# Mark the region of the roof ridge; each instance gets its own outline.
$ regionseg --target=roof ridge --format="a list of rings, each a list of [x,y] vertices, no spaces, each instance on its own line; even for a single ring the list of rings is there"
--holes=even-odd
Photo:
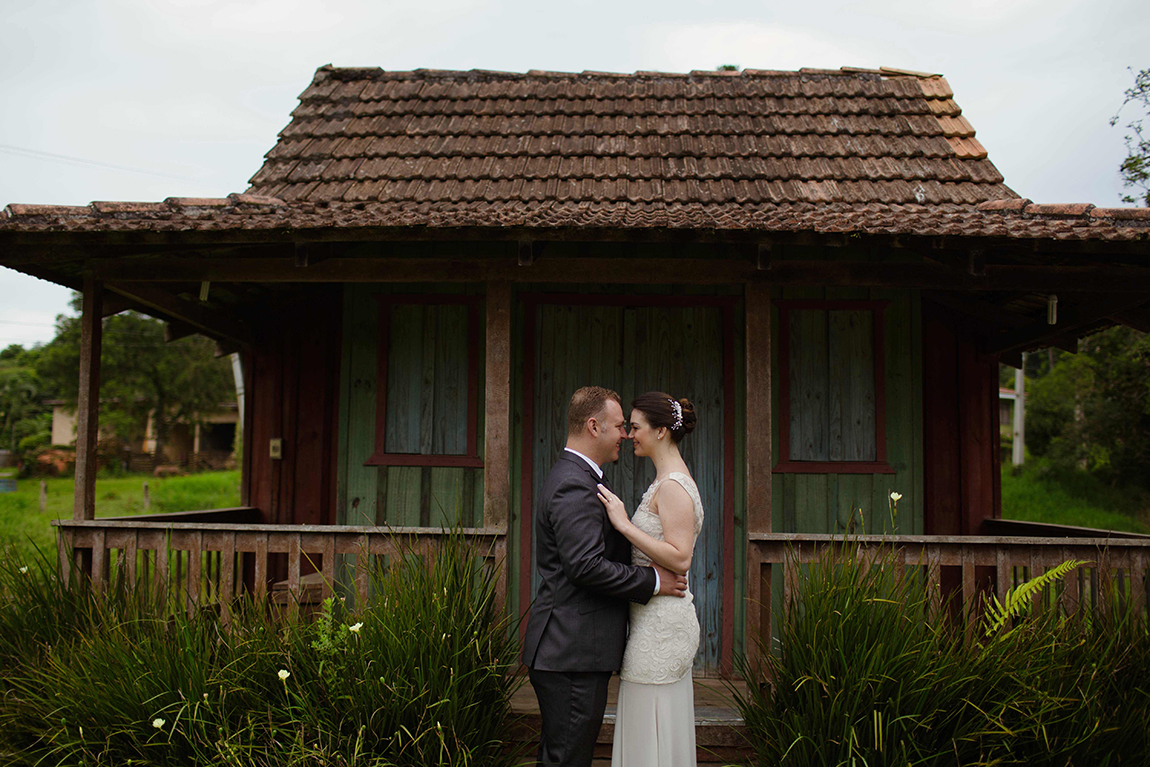
[[[942,78],[941,74],[921,72],[891,67],[868,68],[848,66],[832,69],[803,67],[796,70],[780,70],[749,68],[738,70],[693,70],[686,72],[639,70],[630,73],[589,70],[574,72],[532,69],[524,72],[479,69],[455,70],[424,68],[409,70],[388,70],[378,67],[338,67],[329,63],[317,68],[314,82],[322,82],[330,79],[338,81],[405,79],[459,78],[542,79],[613,78],[617,79],[710,78],[766,78],[816,76],[855,77],[865,75],[887,79],[912,78],[928,80]]]

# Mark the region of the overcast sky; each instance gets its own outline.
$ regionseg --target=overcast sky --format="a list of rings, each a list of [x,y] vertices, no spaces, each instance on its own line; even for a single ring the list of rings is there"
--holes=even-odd
[[[992,160],[1015,191],[1036,201],[1119,205],[1123,189],[1116,169],[1125,155],[1122,124],[1109,126],[1137,69],[1150,67],[1150,3],[1145,0],[881,0],[824,2],[596,1],[553,3],[537,0],[250,0],[0,0],[0,206],[10,203],[86,204],[94,200],[161,200],[170,196],[220,196],[244,190],[319,65],[378,66],[386,69],[684,71],[734,64],[744,68],[785,69],[889,66],[944,74]],[[0,346],[50,341],[54,316],[68,310],[69,291],[0,267]]]

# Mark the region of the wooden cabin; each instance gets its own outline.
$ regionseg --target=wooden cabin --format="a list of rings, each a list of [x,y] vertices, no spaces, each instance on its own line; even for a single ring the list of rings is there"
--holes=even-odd
[[[941,76],[885,69],[612,74],[354,69],[322,66],[246,192],[219,199],[170,198],[159,203],[97,202],[81,207],[10,204],[0,220],[0,263],[84,292],[75,519],[59,523],[63,567],[82,566],[100,581],[116,566],[133,576],[173,572],[188,585],[188,600],[217,599],[241,588],[299,590],[312,569],[336,587],[367,593],[366,558],[394,553],[395,539],[425,544],[458,523],[502,569],[509,609],[525,611],[532,600],[532,503],[564,440],[566,401],[578,385],[604,384],[629,397],[656,387],[694,400],[700,426],[683,444],[708,512],[691,573],[703,631],[697,673],[726,674],[751,633],[771,630],[771,589],[787,546],[809,547],[837,534],[897,536],[937,577],[970,596],[983,575],[1004,590],[1012,567],[1058,561],[1076,545],[1095,551],[1103,535],[1018,527],[1000,519],[998,365],[1038,346],[1074,349],[1077,337],[1116,322],[1150,330],[1150,209],[1034,204],[1006,186]],[[93,520],[101,316],[132,308],[169,321],[173,334],[202,333],[243,356],[245,391],[242,509]],[[610,479],[634,508],[652,470],[625,450]],[[1140,590],[1146,573],[1145,539],[1110,540],[1110,550]]]

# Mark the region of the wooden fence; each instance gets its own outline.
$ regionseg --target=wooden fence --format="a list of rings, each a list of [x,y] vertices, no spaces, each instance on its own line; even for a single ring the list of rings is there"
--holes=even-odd
[[[358,599],[368,599],[372,574],[395,558],[411,554],[432,558],[444,538],[457,533],[472,546],[488,567],[498,568],[497,595],[501,601],[506,595],[506,539],[502,531],[477,528],[446,530],[439,528],[259,524],[258,509],[244,507],[220,510],[85,520],[59,520],[52,523],[58,527],[58,554],[62,576],[67,577],[76,566],[91,577],[97,589],[104,589],[114,576],[135,584],[144,579],[185,601],[189,610],[204,604],[216,604],[227,619],[229,601],[245,590],[245,567],[248,571],[252,593],[259,599],[277,589],[297,598],[303,591],[305,560],[315,568],[319,599],[331,597],[338,582],[350,585]],[[273,583],[274,555],[286,555],[286,576],[281,583]]]
[[[257,598],[281,591],[289,605],[307,586],[304,562],[313,563],[317,599],[328,598],[341,583],[360,599],[368,598],[372,573],[393,558],[411,554],[434,558],[436,548],[451,531],[419,527],[260,525],[258,509],[242,508],[89,520],[57,520],[60,568],[65,577],[76,566],[91,576],[97,588],[104,588],[114,576],[136,583],[145,578],[186,600],[187,608],[214,603],[227,615],[228,603],[248,586]],[[1136,613],[1147,612],[1147,569],[1150,564],[1150,537],[1051,537],[998,535],[988,536],[857,536],[849,539],[864,563],[891,556],[904,567],[921,571],[937,609],[943,608],[945,574],[949,568],[952,596],[962,608],[973,605],[980,594],[993,593],[1003,602],[1009,589],[1071,558],[1090,563],[1068,574],[1055,592],[1059,606],[1068,613],[1104,607],[1115,596]],[[772,646],[773,620],[786,619],[775,611],[786,608],[800,579],[800,567],[820,561],[845,543],[841,535],[751,533],[747,540],[746,648],[753,661],[757,649],[756,636],[766,648]],[[508,571],[506,534],[502,529],[467,528],[457,531],[491,567],[498,567],[498,598],[506,597]]]
[[[1150,537],[1092,538],[973,536],[869,536],[850,537],[849,545],[857,546],[854,555],[870,565],[887,557],[906,568],[922,570],[935,610],[942,610],[945,590],[943,574],[946,567],[957,577],[953,598],[962,600],[955,607],[971,608],[980,594],[992,593],[1002,602],[1010,589],[1065,561],[1075,559],[1090,563],[1069,573],[1053,592],[1060,608],[1070,614],[1082,609],[1098,610],[1108,605],[1108,599],[1119,598],[1125,607],[1141,614],[1147,610],[1146,576],[1150,558]],[[757,656],[756,634],[764,647],[772,647],[772,618],[785,619],[786,610],[801,579],[801,568],[834,555],[834,551],[848,542],[840,535],[766,533],[748,535],[747,649],[752,659]],[[967,621],[968,636],[974,635],[975,621]],[[773,616],[773,610],[782,607],[783,616]],[[1050,598],[1048,593],[1034,599]]]

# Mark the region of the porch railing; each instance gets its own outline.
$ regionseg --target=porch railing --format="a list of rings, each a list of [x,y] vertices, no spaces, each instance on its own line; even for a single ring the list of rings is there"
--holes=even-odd
[[[330,597],[337,582],[350,585],[360,600],[369,596],[372,573],[395,558],[410,554],[434,558],[437,547],[449,534],[461,535],[490,566],[497,568],[497,589],[500,600],[506,595],[506,539],[504,531],[484,528],[464,528],[453,531],[440,528],[259,524],[259,509],[245,507],[207,511],[84,520],[59,520],[52,523],[58,527],[58,552],[61,574],[67,578],[74,567],[88,574],[98,589],[106,588],[112,576],[126,578],[128,583],[150,582],[185,601],[189,610],[203,604],[216,604],[227,618],[228,603],[245,589],[245,580],[257,598],[267,597],[278,560],[286,557],[286,572],[280,585],[290,595],[299,597],[305,584],[304,563],[311,562],[317,574],[319,599]]]
[[[1090,564],[1067,574],[1055,592],[1060,607],[1069,614],[1084,609],[1099,610],[1113,598],[1122,600],[1123,606],[1140,614],[1147,610],[1147,567],[1150,563],[1150,538],[1092,538],[1004,536],[872,536],[850,537],[850,543],[858,546],[854,555],[871,564],[886,554],[907,568],[918,568],[924,573],[935,610],[943,609],[945,567],[958,576],[953,595],[962,607],[971,606],[980,593],[992,592],[1002,602],[1011,588],[1069,559],[1084,560]],[[839,535],[755,533],[748,535],[748,586],[747,603],[748,653],[753,659],[758,652],[753,638],[756,632],[764,647],[772,647],[772,602],[785,610],[800,579],[799,567],[819,561],[846,541]],[[781,592],[775,588],[774,577],[781,569]],[[974,621],[967,622],[968,635],[976,629]]]

